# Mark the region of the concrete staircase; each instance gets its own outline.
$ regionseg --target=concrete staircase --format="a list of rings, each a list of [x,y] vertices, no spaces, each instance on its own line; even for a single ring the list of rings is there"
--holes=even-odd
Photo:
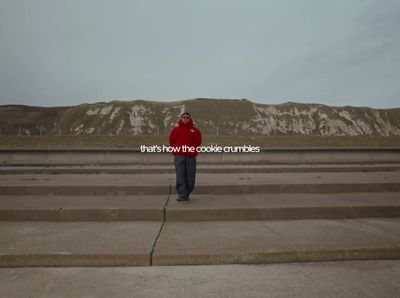
[[[0,267],[69,266],[106,267],[180,265],[254,264],[389,259],[400,259],[400,166],[397,162],[348,164],[287,164],[263,165],[226,163],[222,165],[199,163],[195,190],[189,203],[178,203],[175,199],[175,174],[172,164],[126,165],[58,165],[45,164],[29,165],[6,164],[0,168]]]

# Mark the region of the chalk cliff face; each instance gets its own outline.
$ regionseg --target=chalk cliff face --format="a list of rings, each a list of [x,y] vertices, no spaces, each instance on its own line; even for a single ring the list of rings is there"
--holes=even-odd
[[[176,125],[179,115],[184,111],[189,111],[193,116],[195,125],[205,134],[218,135],[318,135],[325,136],[392,135],[400,135],[400,108],[392,109],[374,109],[366,107],[334,107],[318,104],[304,104],[291,102],[275,105],[255,103],[245,99],[234,100],[197,98],[188,100],[169,102],[160,102],[143,100],[103,102],[67,107],[57,107],[51,108],[14,105],[0,106],[0,132],[4,135],[14,135],[20,133],[24,135],[37,135],[41,132],[46,135],[98,135],[117,135],[168,134],[171,128]]]

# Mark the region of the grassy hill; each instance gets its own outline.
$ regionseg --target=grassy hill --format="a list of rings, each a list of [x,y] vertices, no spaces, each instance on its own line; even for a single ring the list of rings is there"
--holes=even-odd
[[[169,134],[170,129],[176,125],[179,115],[184,111],[189,111],[192,115],[196,126],[207,136],[364,136],[400,136],[400,109],[374,109],[366,107],[333,107],[320,104],[306,104],[290,102],[274,105],[255,103],[245,99],[218,99],[199,98],[172,102],[162,102],[141,100],[101,102],[64,107],[36,107],[17,105],[0,106],[0,135],[50,135],[77,136],[81,135],[122,136],[164,136]]]

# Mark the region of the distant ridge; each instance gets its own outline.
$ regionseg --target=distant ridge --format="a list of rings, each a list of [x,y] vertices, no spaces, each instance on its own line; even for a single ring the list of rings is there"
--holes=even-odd
[[[367,107],[359,107],[347,106],[339,107],[320,104],[288,102],[273,105],[256,103],[246,99],[224,99],[197,98],[193,99],[164,102],[145,100],[99,102],[91,104],[86,103],[75,106],[57,107],[41,107],[21,105],[6,105],[0,106],[0,127],[2,135],[37,135],[41,132],[47,135],[97,135],[125,135],[168,134],[171,128],[175,126],[181,112],[188,111],[192,114],[195,124],[204,134],[219,135],[298,135],[343,136],[378,135],[385,136],[400,135],[400,108],[386,109],[375,109]]]

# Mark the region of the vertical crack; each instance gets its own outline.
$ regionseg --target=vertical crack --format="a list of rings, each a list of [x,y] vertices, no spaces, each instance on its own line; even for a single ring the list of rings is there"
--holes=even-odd
[[[172,182],[169,186],[169,190],[168,194],[167,199],[163,207],[163,221],[161,226],[156,237],[151,250],[150,255],[150,266],[153,266],[153,256],[156,244],[157,244],[159,238],[166,221],[166,211],[169,201],[172,191]]]

